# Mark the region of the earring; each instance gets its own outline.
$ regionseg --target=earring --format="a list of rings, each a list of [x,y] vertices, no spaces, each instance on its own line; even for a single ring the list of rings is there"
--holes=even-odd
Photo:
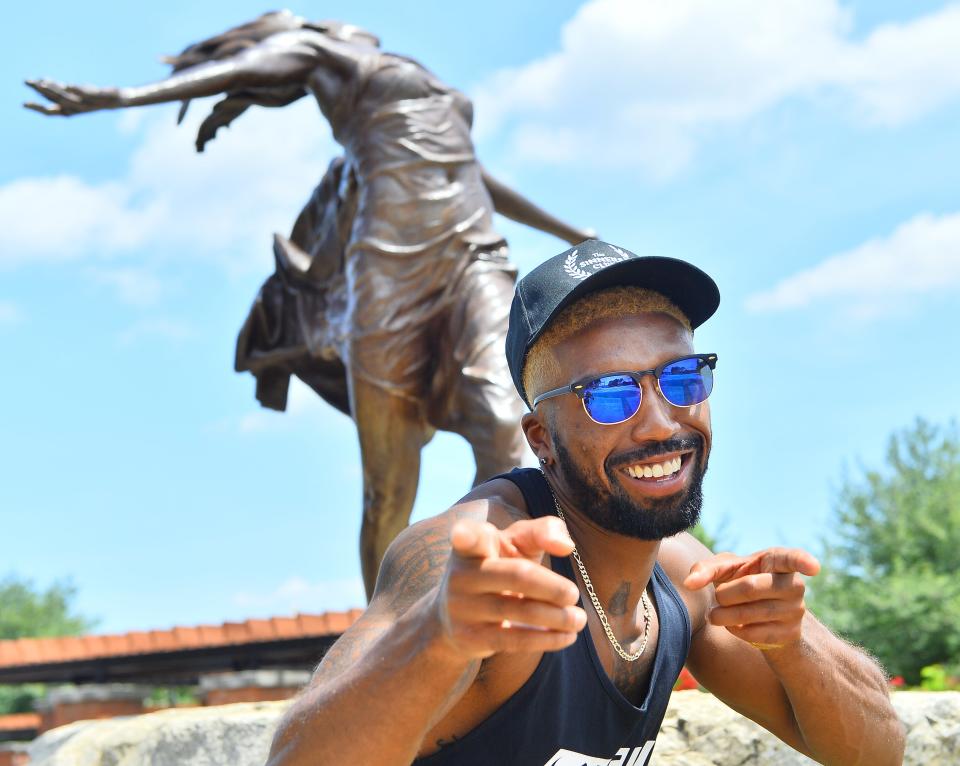
[[[545,466],[549,463],[546,457],[540,457],[539,462],[540,460],[541,465]]]

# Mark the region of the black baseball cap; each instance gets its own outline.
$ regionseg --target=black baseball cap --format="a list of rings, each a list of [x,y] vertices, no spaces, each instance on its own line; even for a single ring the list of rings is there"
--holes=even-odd
[[[627,250],[599,240],[588,240],[551,258],[538,266],[518,282],[511,308],[506,343],[507,362],[515,385],[522,398],[529,404],[522,382],[522,371],[528,351],[556,315],[567,306],[589,293],[615,286],[638,286],[658,292],[674,303],[696,328],[716,312],[720,298],[718,287],[710,276],[695,266],[679,259],[655,256],[639,256]]]

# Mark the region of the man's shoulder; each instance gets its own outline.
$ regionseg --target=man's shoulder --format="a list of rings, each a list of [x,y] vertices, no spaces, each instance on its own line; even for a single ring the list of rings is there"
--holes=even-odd
[[[472,518],[489,522],[500,528],[504,528],[517,521],[529,519],[530,515],[528,511],[525,497],[519,486],[513,481],[501,475],[488,480],[476,486],[445,513],[450,524],[461,518]]]
[[[401,611],[439,581],[450,554],[450,534],[453,526],[458,520],[469,519],[488,522],[502,529],[517,521],[529,518],[522,492],[512,481],[502,478],[495,478],[478,485],[449,509],[412,525],[403,530],[390,546],[382,562],[375,596],[387,597],[395,611]]]
[[[694,633],[702,626],[707,611],[712,604],[712,589],[707,588],[693,591],[684,586],[684,581],[694,564],[711,556],[712,552],[689,533],[684,532],[669,538],[665,538],[661,543],[657,559],[661,567],[684,601],[690,614]]]
[[[674,580],[678,577],[682,581],[689,572],[689,568],[695,563],[712,555],[711,551],[687,531],[682,533],[662,539],[658,555],[658,561],[662,567]]]

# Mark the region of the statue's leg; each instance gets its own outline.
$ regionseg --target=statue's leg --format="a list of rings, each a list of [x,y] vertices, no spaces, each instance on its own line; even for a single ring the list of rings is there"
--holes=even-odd
[[[451,366],[443,372],[448,379],[450,408],[448,416],[439,420],[443,427],[460,434],[471,444],[476,462],[475,485],[520,464],[528,449],[519,424],[524,408],[512,382],[506,363],[504,348],[510,305],[514,290],[514,273],[509,267],[483,262],[474,262],[463,277],[459,302],[452,313],[449,327],[451,352],[448,357]]]
[[[368,600],[372,595],[380,563],[389,544],[408,524],[418,486],[421,450],[433,433],[425,421],[420,404],[411,399],[390,392],[385,388],[354,374],[350,382],[351,404],[360,442],[363,479],[363,513],[360,542],[361,565]]]

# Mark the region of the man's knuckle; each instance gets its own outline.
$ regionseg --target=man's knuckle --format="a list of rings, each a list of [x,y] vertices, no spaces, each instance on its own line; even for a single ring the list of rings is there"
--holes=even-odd
[[[557,629],[567,632],[576,631],[579,626],[580,620],[577,610],[570,608],[566,608],[561,613],[560,624]]]
[[[718,587],[716,591],[716,600],[719,605],[726,607],[731,606],[735,603],[736,595],[728,588],[722,588]]]
[[[529,578],[532,574],[537,566],[527,559],[513,559],[511,565],[514,570],[517,577],[523,579]]]
[[[486,601],[486,607],[485,612],[489,615],[489,619],[501,622],[504,620],[516,619],[517,615],[515,606],[510,598],[504,597],[492,597]]]

